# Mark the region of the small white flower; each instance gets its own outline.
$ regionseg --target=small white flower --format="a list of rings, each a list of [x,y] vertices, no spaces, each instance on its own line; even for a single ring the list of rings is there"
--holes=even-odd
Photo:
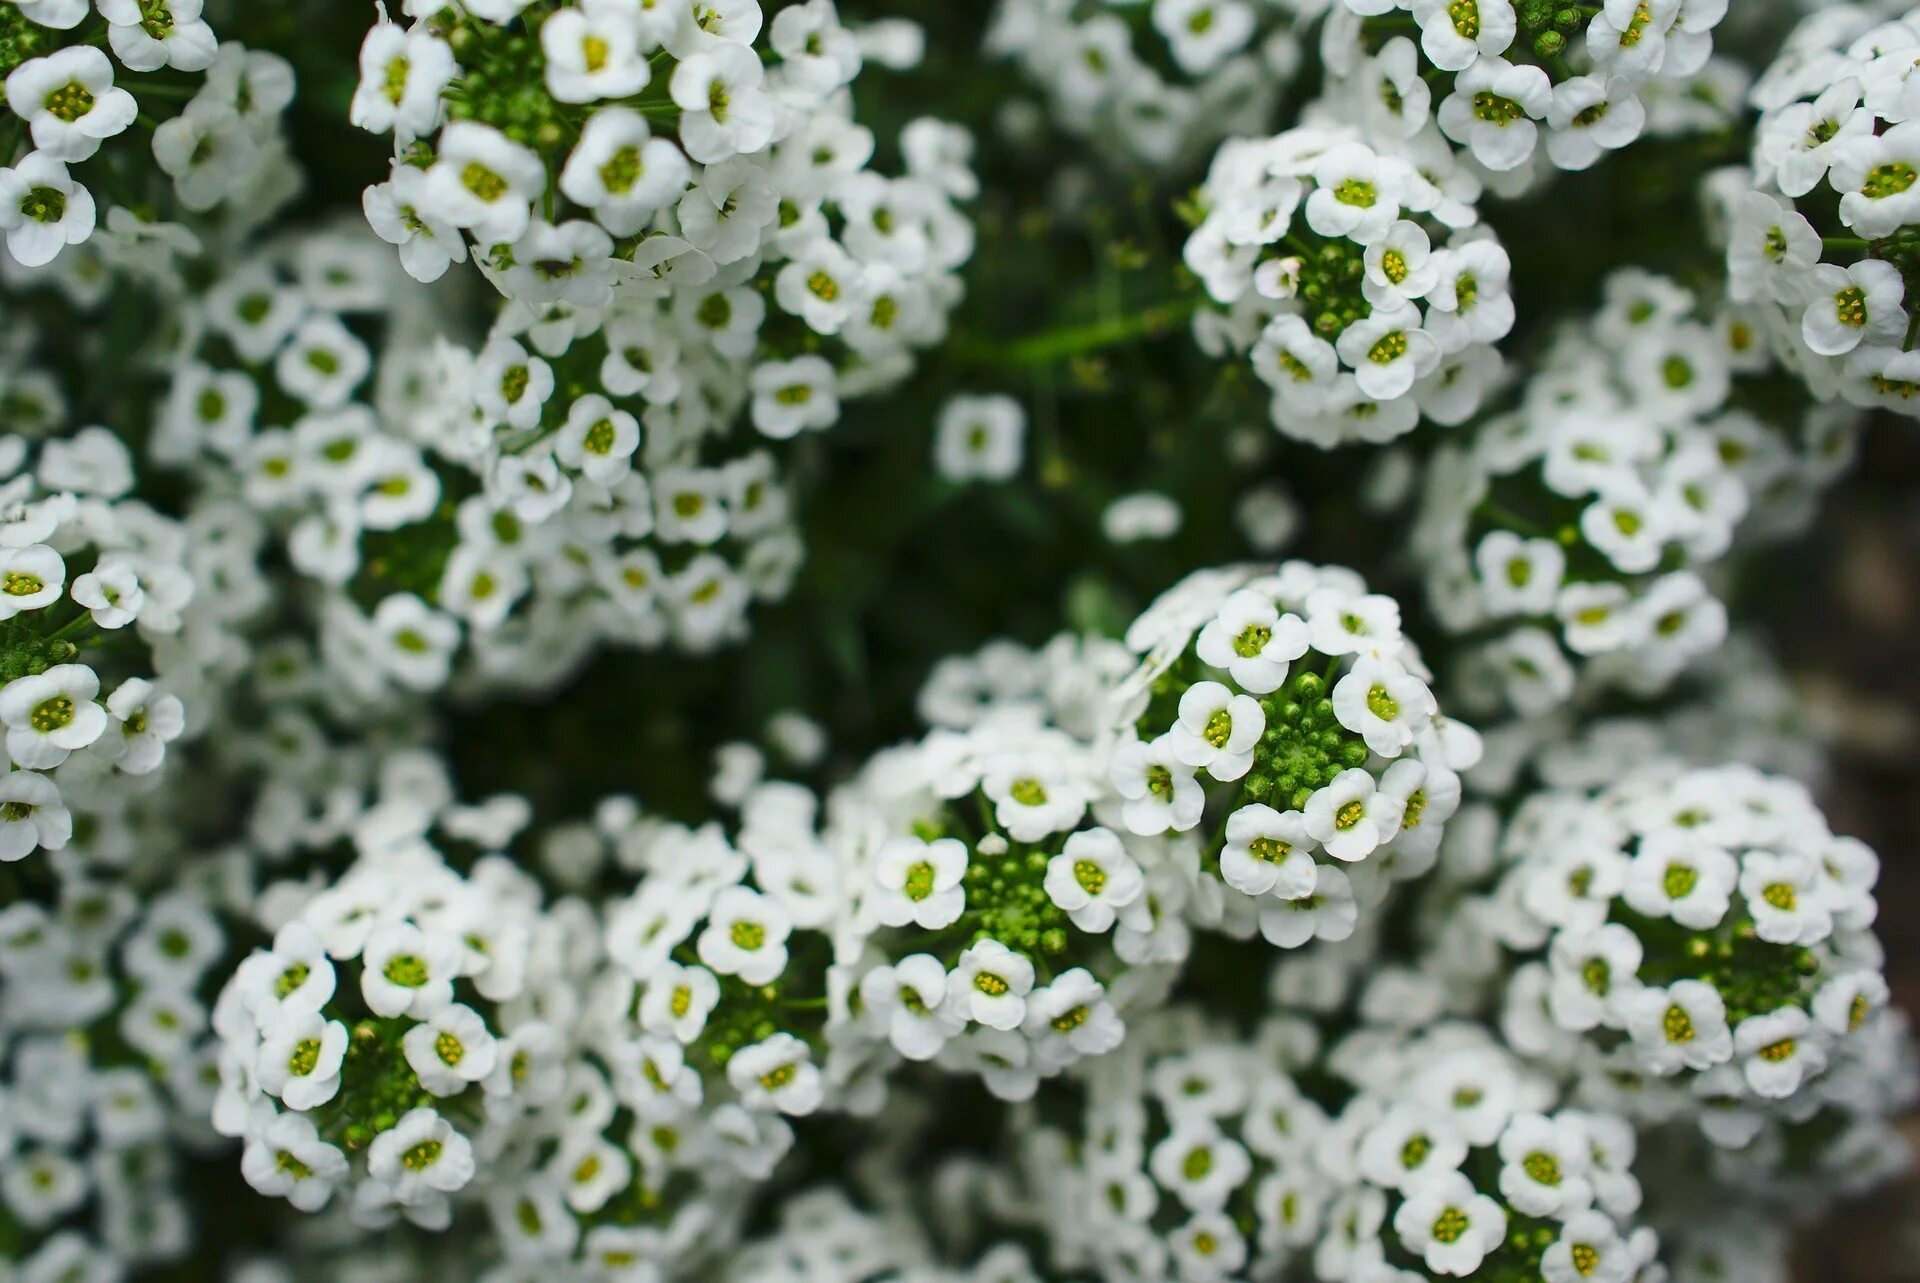
[[[436,1096],[453,1096],[491,1075],[498,1055],[498,1044],[481,1016],[471,1008],[455,1002],[408,1029],[402,1040],[403,1055],[425,1090]]]
[[[1077,929],[1093,933],[1107,932],[1121,917],[1142,928],[1150,924],[1140,920],[1146,886],[1141,870],[1114,833],[1102,827],[1070,834],[1061,852],[1049,859],[1043,884],[1050,901],[1065,911]]]
[[[820,1070],[813,1065],[807,1044],[793,1035],[784,1032],[737,1050],[727,1062],[727,1078],[749,1109],[777,1111],[789,1115],[808,1115],[818,1108],[825,1094]]]
[[[151,681],[134,677],[122,683],[106,701],[105,708],[113,720],[91,747],[93,752],[117,765],[118,769],[130,775],[146,775],[158,768],[164,757],[167,745],[183,734],[186,722],[184,705],[176,695],[159,693]]]
[[[1740,1062],[1742,1073],[1749,1088],[1762,1099],[1781,1100],[1794,1095],[1806,1080],[1823,1072],[1828,1062],[1826,1035],[1814,1026],[1805,1009],[1790,1005],[1743,1020],[1734,1030],[1733,1055]]]
[[[1317,867],[1310,854],[1317,844],[1307,832],[1304,815],[1297,811],[1279,812],[1263,804],[1248,804],[1229,815],[1220,860],[1221,876],[1228,884],[1244,894],[1260,896],[1270,893],[1282,900],[1297,900],[1312,895],[1317,884]]]
[[[391,1017],[406,1014],[422,1020],[451,1004],[454,978],[457,974],[462,950],[457,939],[440,932],[425,932],[411,922],[387,922],[372,928],[362,952],[361,992],[368,1006],[378,1016]]]
[[[7,727],[6,750],[16,764],[35,771],[58,767],[74,751],[94,743],[107,730],[108,712],[95,701],[99,690],[98,676],[85,664],[70,663],[54,666],[37,675],[19,678],[0,689],[0,721]]]
[[[1437,703],[1425,684],[1397,661],[1363,654],[1333,689],[1332,700],[1337,721],[1346,729],[1362,736],[1371,751],[1383,757],[1398,757],[1428,725],[1437,711]]]
[[[241,1164],[242,1172],[249,1185],[264,1195],[286,1197],[291,1205],[302,1212],[316,1212],[328,1202],[335,1187],[348,1176],[348,1159],[341,1150],[319,1138],[314,1122],[303,1113],[281,1113],[260,1128],[248,1132]]]
[[[1265,715],[1259,703],[1247,695],[1237,694],[1218,682],[1205,681],[1192,684],[1180,698],[1178,720],[1167,735],[1174,753],[1185,765],[1205,769],[1215,780],[1230,781],[1241,779],[1251,767],[1255,748],[1265,730]]]
[[[340,1088],[340,1075],[349,1040],[345,1025],[306,1008],[290,1008],[279,1011],[264,1030],[254,1063],[254,1074],[262,1089],[281,1098],[290,1109],[310,1111],[332,1100]]]
[[[62,802],[57,786],[46,776],[27,770],[12,770],[0,776],[0,862],[12,862],[23,858],[36,849],[60,850],[72,839],[73,817]]]
[[[1290,949],[1299,947],[1314,938],[1336,943],[1351,936],[1358,919],[1358,907],[1351,881],[1344,870],[1335,865],[1319,865],[1316,870],[1314,888],[1308,895],[1260,905],[1258,924],[1262,937],[1277,947]]]
[[[1547,117],[1553,102],[1553,86],[1545,70],[1537,66],[1512,64],[1500,56],[1488,55],[1479,59],[1455,77],[1454,92],[1437,108],[1436,119],[1442,131],[1454,141],[1468,147],[1476,159],[1497,173],[1517,169],[1532,157],[1539,133],[1536,122]]]
[[[1734,1056],[1733,1039],[1726,1021],[1724,1002],[1711,985],[1695,980],[1681,980],[1664,989],[1650,986],[1620,998],[1618,1007],[1641,1063],[1652,1073],[1665,1078],[1686,1069],[1701,1071],[1729,1061]]]
[[[650,63],[641,51],[639,29],[627,7],[616,0],[586,0],[581,6],[558,9],[541,22],[539,33],[545,68],[545,84],[555,100],[566,103],[583,103],[599,99],[624,98],[639,92],[650,81]]]
[[[1392,1226],[1403,1247],[1421,1258],[1429,1270],[1442,1275],[1471,1276],[1486,1257],[1503,1243],[1507,1229],[1507,1213],[1496,1201],[1478,1192],[1466,1175],[1453,1170],[1416,1185],[1394,1213]]]
[[[1031,992],[1035,976],[1032,961],[990,937],[972,944],[962,954],[948,978],[949,1000],[969,1018],[991,1029],[1006,1031],[1018,1028],[1026,1017],[1026,999]]]
[[[375,1137],[368,1149],[368,1174],[387,1185],[395,1201],[404,1206],[426,1201],[434,1195],[455,1192],[470,1183],[476,1168],[471,1142],[431,1107],[417,1107],[402,1115],[394,1126]]]
[[[950,481],[1006,481],[1018,472],[1022,459],[1026,419],[1019,402],[1006,395],[960,396],[950,399],[940,412],[935,431],[934,461],[937,473]]]
[[[716,41],[678,63],[669,85],[672,100],[682,111],[679,126],[681,142],[691,160],[709,165],[737,155],[759,152],[771,140],[779,117],[774,100],[761,88],[764,72],[758,53],[744,45]]]
[[[1306,831],[1334,858],[1349,862],[1364,860],[1399,827],[1402,807],[1377,795],[1375,778],[1363,768],[1350,768],[1339,773],[1328,785],[1311,793],[1303,812]]]
[[[862,978],[860,991],[870,1017],[884,1030],[890,1043],[903,1058],[923,1063],[937,1056],[949,1040],[963,1029],[968,1021],[958,1002],[949,1002],[949,975],[937,958],[921,952],[902,959],[897,965],[875,967]]]
[[[40,267],[50,262],[67,246],[85,243],[95,230],[96,210],[92,194],[69,175],[65,164],[44,152],[32,152],[11,168],[0,167],[0,231],[5,231],[8,252],[24,267]]]
[[[965,906],[965,889],[960,885],[969,864],[968,848],[955,838],[939,838],[929,842],[908,835],[891,838],[875,856],[873,878],[877,894],[871,902],[877,920],[887,926],[915,925],[926,930],[937,930],[956,922]]]
[[[1170,829],[1182,833],[1198,825],[1205,805],[1205,792],[1194,777],[1194,768],[1183,761],[1175,749],[1169,734],[1150,742],[1135,740],[1123,744],[1111,755],[1110,780],[1123,799],[1122,818],[1129,831],[1140,836],[1156,836]]]
[[[1309,650],[1308,631],[1305,621],[1290,613],[1282,615],[1271,600],[1257,592],[1238,590],[1226,599],[1217,615],[1200,630],[1194,651],[1204,663],[1227,672],[1239,686],[1255,695],[1271,694],[1286,683],[1290,664]]]
[[[788,958],[786,943],[792,928],[790,915],[778,901],[744,886],[730,886],[718,893],[708,914],[708,924],[696,941],[696,951],[701,961],[719,975],[733,975],[752,985],[768,985],[784,972]]]
[[[1903,275],[1895,265],[1880,259],[1866,259],[1847,268],[1824,263],[1812,268],[1806,277],[1805,292],[1810,300],[1803,315],[1801,333],[1808,347],[1819,355],[1833,357],[1848,355],[1862,344],[1899,344],[1908,329]]]
[[[138,105],[128,91],[114,86],[113,66],[101,49],[85,43],[62,48],[47,56],[25,60],[12,70],[5,83],[7,101],[14,113],[29,124],[35,147],[55,161],[73,162],[87,160],[97,152],[102,141],[126,130],[138,115]]]

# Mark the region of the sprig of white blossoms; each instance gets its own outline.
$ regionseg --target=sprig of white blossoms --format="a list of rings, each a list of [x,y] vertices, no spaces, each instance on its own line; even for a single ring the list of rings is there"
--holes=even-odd
[[[1920,9],[1886,21],[1864,6],[1839,4],[1807,17],[1753,87],[1752,102],[1762,112],[1754,136],[1750,175],[1728,193],[1727,264],[1732,297],[1753,305],[1767,321],[1766,334],[1785,365],[1806,381],[1814,396],[1920,417],[1920,354],[1914,348],[1920,310],[1920,83],[1913,70],[1920,53]]]
[[[1457,684],[1464,704],[1476,714],[1506,706],[1526,716],[1540,716],[1571,699],[1579,681],[1653,695],[1718,648],[1727,635],[1726,611],[1702,574],[1736,547],[1795,526],[1850,456],[1857,416],[1806,402],[1775,377],[1755,325],[1742,308],[1709,308],[1669,279],[1630,269],[1610,276],[1601,309],[1558,333],[1511,409],[1487,418],[1464,444],[1443,446],[1429,463],[1410,546],[1426,577],[1428,602],[1447,631],[1472,637]]]
[[[396,140],[392,177],[366,192],[366,215],[415,277],[431,281],[470,253],[509,302],[504,324],[550,357],[604,331],[605,383],[663,406],[688,401],[695,436],[717,409],[676,394],[673,349],[700,346],[745,369],[754,426],[776,439],[833,425],[842,401],[895,383],[912,369],[912,351],[939,341],[962,290],[956,272],[972,253],[973,230],[956,203],[977,194],[968,134],[931,118],[911,122],[898,139],[908,173],[889,179],[869,169],[876,139],[853,119],[849,86],[862,68],[862,51],[829,0],[783,6],[766,22],[759,3],[634,5],[615,0],[530,9],[519,5],[464,14],[429,3],[404,7],[419,18],[410,28],[382,20],[363,43],[354,121]]]
[[[185,1151],[214,1139],[205,1123],[213,1099],[217,1047],[209,1028],[210,977],[220,976],[229,954],[226,892],[250,893],[245,876],[228,882],[232,869],[186,871],[176,863],[139,897],[125,884],[70,865],[61,868],[55,904],[16,900],[0,908],[0,1219],[9,1229],[9,1257],[27,1277],[117,1278],[125,1270],[177,1262],[190,1251],[199,1210],[187,1193]],[[184,834],[155,829],[148,836],[180,843]]]
[[[274,927],[272,945],[245,958],[223,990],[212,1017],[221,1045],[221,1089],[212,1114],[218,1131],[245,1141],[241,1170],[253,1187],[311,1213],[341,1194],[354,1221],[374,1227],[401,1217],[428,1228],[444,1228],[452,1214],[451,1200],[474,1181],[481,1158],[509,1139],[523,1115],[557,1090],[545,1060],[562,1048],[556,1030],[539,1015],[547,985],[569,985],[559,942],[574,925],[545,913],[539,887],[502,856],[485,856],[463,877],[425,840],[438,812],[415,797],[399,797],[362,816],[354,834],[359,860],[319,894],[293,892],[300,904]]]
[[[1417,877],[1430,868],[1462,791],[1458,774],[1478,760],[1479,740],[1473,729],[1442,717],[1418,653],[1402,632],[1398,603],[1373,592],[1350,570],[1290,562],[1278,567],[1243,566],[1197,573],[1165,594],[1129,628],[1126,645],[1142,658],[1117,698],[1121,731],[1107,768],[1122,828],[1137,835],[1200,834],[1201,894],[1190,909],[1205,926],[1242,938],[1258,933],[1282,949],[1351,935],[1363,906],[1376,904],[1394,880]]]
[[[197,216],[216,216],[243,230],[269,217],[300,183],[280,132],[280,118],[293,97],[293,74],[285,59],[220,41],[204,18],[200,0],[38,0],[0,9],[0,68],[7,111],[0,121],[16,123],[30,144],[23,153],[0,155],[0,225],[11,261],[25,268],[43,267],[93,239],[101,210],[86,180],[105,181],[123,203],[130,192]],[[151,168],[130,144],[137,116],[151,132]],[[139,221],[120,208],[108,211],[107,226],[116,232]],[[107,180],[108,160],[127,171]]]
[[[1495,344],[1510,331],[1516,314],[1509,294],[1510,260],[1490,231],[1474,230],[1479,183],[1445,153],[1399,153],[1345,128],[1306,126],[1261,141],[1232,140],[1219,149],[1195,201],[1203,216],[1186,243],[1183,257],[1222,311],[1202,310],[1195,319],[1195,336],[1211,354],[1246,356],[1256,376],[1272,390],[1271,417],[1280,433],[1327,448],[1357,442],[1384,443],[1412,431],[1423,417],[1447,425],[1466,423],[1501,376],[1502,362]]]
[[[1515,1043],[1573,1072],[1577,1095],[1642,1120],[1689,1119],[1718,1145],[1742,1149],[1768,1128],[1801,1123],[1820,1110],[1882,1119],[1896,1107],[1901,1074],[1888,1072],[1905,1031],[1889,1014],[1881,951],[1872,934],[1879,861],[1862,842],[1833,835],[1803,785],[1741,766],[1668,773],[1639,772],[1592,793],[1547,790],[1526,800],[1507,827],[1499,850],[1509,864],[1494,895],[1506,907],[1496,930],[1506,944],[1534,959],[1511,979],[1508,1013]]]
[[[1077,6],[1053,0],[999,0],[984,43],[988,53],[1013,61],[1044,96],[1057,123],[1129,167],[1172,165],[1229,136],[1267,133],[1282,95],[1301,72],[1304,53],[1298,32],[1307,16],[1293,0],[1151,0],[1150,4]]]
[[[1154,1014],[1123,1051],[1091,1068],[1084,1112],[1060,1135],[1029,1120],[1015,1141],[1036,1227],[1045,1231],[1055,1267],[1113,1277],[1201,1280],[1275,1277],[1309,1268],[1317,1278],[1416,1280],[1463,1277],[1522,1277],[1564,1283],[1597,1277],[1624,1283],[1650,1264],[1656,1241],[1629,1220],[1640,1203],[1633,1130],[1617,1116],[1553,1109],[1552,1090],[1476,1024],[1414,1022],[1411,1028],[1370,1024],[1336,1039],[1342,1022],[1332,1012],[1282,1009],[1269,1013],[1248,1036],[1236,1036],[1196,1010],[1174,1007]]]
[[[1509,195],[1544,184],[1555,170],[1584,170],[1637,139],[1648,126],[1649,99],[1708,71],[1714,29],[1728,14],[1729,0],[1607,0],[1598,6],[1565,5],[1546,0],[1335,0],[1321,36],[1320,55],[1334,77],[1328,95],[1338,111],[1383,137],[1411,138],[1434,127]]]

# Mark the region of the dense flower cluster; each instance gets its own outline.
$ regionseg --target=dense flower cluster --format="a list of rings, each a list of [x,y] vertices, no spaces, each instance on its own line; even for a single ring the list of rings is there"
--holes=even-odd
[[[189,0],[0,0],[0,1281],[290,1283],[1791,1283],[1851,1199],[1911,1174],[1919,1092],[1895,807],[1913,745],[1906,665],[1874,662],[1912,613],[1898,583],[1920,265],[1916,0],[1734,5],[1712,0],[389,0],[372,6]]]
[[[1426,573],[1429,603],[1449,631],[1477,636],[1461,695],[1474,713],[1506,706],[1528,716],[1544,713],[1570,699],[1580,678],[1654,694],[1725,641],[1728,614],[1702,574],[1743,540],[1786,527],[1849,456],[1855,418],[1781,393],[1755,329],[1739,309],[1711,308],[1669,279],[1629,270],[1609,278],[1604,306],[1590,319],[1562,330],[1514,405],[1479,424],[1466,443],[1441,448],[1429,465],[1412,545]]]
[[[1761,113],[1753,138],[1752,170],[1730,214],[1728,272],[1731,295],[1762,310],[1774,348],[1817,395],[1919,416],[1920,356],[1915,356],[1915,288],[1920,285],[1920,200],[1920,120],[1909,85],[1920,46],[1920,10],[1886,21],[1866,6],[1838,4],[1803,21],[1752,91]]]
[[[1475,413],[1504,368],[1496,346],[1515,323],[1508,256],[1494,237],[1476,227],[1479,180],[1448,157],[1384,145],[1342,128],[1303,127],[1262,141],[1233,140],[1221,147],[1196,198],[1203,217],[1187,242],[1184,259],[1225,313],[1201,312],[1195,334],[1207,350],[1247,355],[1256,376],[1272,391],[1271,418],[1281,433],[1321,446],[1387,442],[1411,432],[1423,417],[1444,424],[1462,424]]]

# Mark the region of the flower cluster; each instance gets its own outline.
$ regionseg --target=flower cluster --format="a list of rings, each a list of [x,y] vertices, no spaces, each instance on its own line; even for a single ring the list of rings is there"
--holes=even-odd
[[[1304,53],[1298,33],[1309,7],[1292,0],[1154,0],[1148,5],[1075,5],[1054,0],[1000,0],[986,38],[988,52],[1016,62],[1028,80],[1044,92],[1057,123],[1098,147],[1114,151],[1119,162],[1130,167],[1171,165],[1230,136],[1266,132],[1280,97],[1302,70]]]
[[[70,247],[88,244],[101,222],[116,239],[135,233],[142,220],[125,208],[137,199],[247,227],[267,218],[299,184],[279,123],[295,92],[292,69],[283,57],[220,41],[203,16],[202,0],[33,0],[0,10],[0,68],[7,110],[0,123],[0,226],[12,262],[31,269],[51,263]],[[104,219],[89,181],[105,185],[119,203]],[[150,132],[150,167],[128,137]],[[16,156],[23,133],[31,148]]]
[[[1545,181],[1552,170],[1584,170],[1638,138],[1649,122],[1648,96],[1702,74],[1713,52],[1713,30],[1728,15],[1729,0],[1610,0],[1598,6],[1557,5],[1546,0],[1336,0],[1322,35],[1322,53],[1360,117],[1382,132],[1405,137],[1437,126],[1439,133],[1510,188]]]
[[[1290,562],[1274,570],[1249,567],[1198,574],[1171,590],[1132,627],[1126,641],[1144,659],[1123,690],[1133,730],[1113,751],[1109,771],[1125,830],[1141,836],[1206,832],[1200,860],[1214,891],[1202,901],[1208,925],[1235,935],[1258,933],[1282,949],[1351,935],[1362,904],[1377,903],[1393,880],[1417,877],[1430,867],[1462,792],[1459,774],[1478,758],[1477,733],[1441,716],[1420,657],[1402,632],[1398,603],[1373,592],[1351,571]]]
[[[217,1044],[209,1029],[209,984],[228,960],[228,930],[218,880],[170,879],[139,899],[125,886],[76,872],[61,879],[58,901],[50,907],[19,900],[0,908],[0,1207],[9,1257],[30,1277],[116,1277],[126,1268],[177,1261],[191,1246],[196,1210],[180,1188],[184,1145],[204,1145],[214,1088]]]
[[[1070,1165],[1045,1132],[1023,1144],[1023,1173],[1040,1203],[1037,1220],[1058,1229],[1051,1241],[1057,1265],[1093,1269],[1099,1277],[1204,1280],[1277,1277],[1309,1269],[1316,1279],[1413,1281],[1450,1277],[1543,1279],[1548,1283],[1635,1279],[1651,1260],[1654,1238],[1629,1220],[1640,1204],[1633,1130],[1617,1116],[1552,1107],[1552,1089],[1474,1025],[1413,1021],[1405,1028],[1371,1024],[1328,1042],[1324,1033],[1340,1026],[1331,1011],[1280,1008],[1243,1038],[1210,1023],[1197,1011],[1175,1008],[1157,1014],[1122,1053],[1100,1063],[1090,1074],[1084,1112],[1069,1135],[1083,1157]],[[1344,968],[1315,961],[1330,980]],[[1362,996],[1361,1005],[1386,1010],[1374,997]]]
[[[1479,181],[1447,156],[1382,147],[1346,128],[1306,126],[1263,140],[1232,140],[1221,147],[1195,200],[1202,217],[1186,244],[1184,258],[1223,312],[1201,311],[1195,335],[1209,352],[1243,354],[1272,393],[1271,418],[1280,433],[1324,447],[1390,441],[1411,432],[1423,417],[1449,426],[1467,422],[1502,373],[1497,344],[1515,323],[1508,256],[1491,233],[1476,228]]]
[[[1804,21],[1754,87],[1753,98],[1762,113],[1753,138],[1752,168],[1730,210],[1727,271],[1732,297],[1755,306],[1767,320],[1767,333],[1784,363],[1806,380],[1814,396],[1920,416],[1920,357],[1914,354],[1920,263],[1920,124],[1908,85],[1920,47],[1920,10],[1883,22],[1865,6],[1843,5],[1822,10]]]
[[[215,1128],[246,1143],[241,1168],[251,1186],[307,1212],[322,1208],[341,1190],[355,1219],[376,1226],[399,1215],[419,1225],[444,1227],[451,1218],[450,1198],[474,1181],[478,1162],[540,1095],[545,1055],[557,1039],[534,1009],[533,995],[552,978],[551,927],[542,914],[539,888],[502,856],[485,857],[463,877],[425,839],[433,812],[397,801],[359,826],[359,861],[276,927],[270,947],[256,950],[238,965],[214,1009],[222,1089],[213,1110]]]
[[[1771,1120],[1802,1121],[1823,1104],[1872,1113],[1863,1085],[1877,1076],[1859,1067],[1883,1060],[1897,1035],[1884,1016],[1888,993],[1872,934],[1879,860],[1857,840],[1835,837],[1801,785],[1744,768],[1726,767],[1656,775],[1636,773],[1593,794],[1551,790],[1526,799],[1501,837],[1501,855],[1511,863],[1495,895],[1519,911],[1505,920],[1504,941],[1541,957],[1514,976],[1515,1016],[1538,1026],[1539,1044],[1568,1052],[1588,1092],[1638,1116],[1691,1117],[1717,1144],[1742,1148]],[[1522,990],[1541,1003],[1537,1011],[1516,1000]]]
[[[1581,676],[1644,693],[1658,692],[1726,639],[1727,611],[1701,574],[1741,541],[1785,528],[1849,454],[1854,416],[1811,405],[1774,379],[1755,330],[1740,310],[1712,309],[1667,278],[1629,270],[1608,278],[1605,303],[1591,318],[1561,331],[1513,406],[1478,424],[1468,442],[1443,447],[1429,464],[1412,544],[1426,575],[1428,601],[1447,630],[1475,638],[1461,697],[1474,712],[1505,707],[1538,716],[1570,699]]]

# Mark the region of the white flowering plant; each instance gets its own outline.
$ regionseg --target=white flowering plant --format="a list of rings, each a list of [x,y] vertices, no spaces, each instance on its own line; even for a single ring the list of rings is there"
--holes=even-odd
[[[1713,0],[454,0],[0,0],[0,1278],[9,1283],[325,1283],[452,1278],[493,1283],[1759,1283],[1857,1283],[1842,1248],[1898,1259],[1854,1197],[1913,1198],[1913,985],[1911,596],[1920,226],[1912,0],[1732,5]]]

